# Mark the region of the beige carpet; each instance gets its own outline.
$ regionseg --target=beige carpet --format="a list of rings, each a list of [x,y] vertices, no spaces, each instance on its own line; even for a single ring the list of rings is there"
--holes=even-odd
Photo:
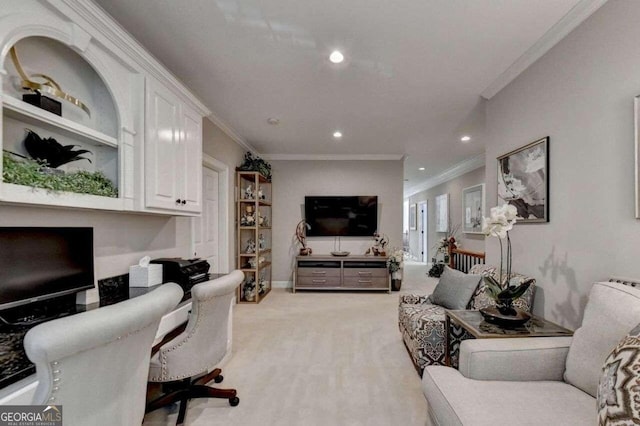
[[[231,408],[226,400],[201,399],[190,402],[186,421],[187,425],[324,425],[424,425],[427,417],[426,406],[420,387],[420,380],[403,345],[397,325],[398,293],[291,292],[283,289],[275,289],[258,305],[236,305],[234,316],[233,356],[223,368],[224,381],[220,386],[237,388],[241,404]],[[411,291],[429,293],[436,281],[426,277],[426,265],[408,264],[405,269],[402,292]],[[174,425],[177,414],[177,405],[147,415],[144,425]]]

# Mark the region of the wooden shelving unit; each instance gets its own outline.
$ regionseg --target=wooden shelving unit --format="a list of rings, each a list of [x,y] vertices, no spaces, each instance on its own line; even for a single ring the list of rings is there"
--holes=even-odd
[[[238,288],[237,299],[238,303],[259,303],[271,290],[271,246],[272,242],[271,227],[272,222],[271,207],[272,183],[258,172],[238,171],[236,175],[236,217],[237,239],[237,268],[243,271],[245,275],[245,280]]]

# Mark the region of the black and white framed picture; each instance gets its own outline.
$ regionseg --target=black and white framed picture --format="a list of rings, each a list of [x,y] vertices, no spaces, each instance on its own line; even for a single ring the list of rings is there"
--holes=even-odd
[[[416,205],[415,203],[410,205],[409,210],[409,229],[412,230],[417,230],[417,203]]]
[[[482,219],[485,214],[485,184],[479,184],[463,189],[462,202],[463,200],[463,210],[462,214],[463,222],[463,233],[479,234],[482,233]]]
[[[498,157],[497,189],[498,197],[498,205],[511,204],[517,208],[517,223],[524,223],[549,222],[549,205],[548,201],[549,183],[549,151],[549,137],[545,137],[502,156]]]
[[[435,197],[436,228],[436,232],[448,232],[449,214],[448,210],[449,204],[449,194],[442,194]]]

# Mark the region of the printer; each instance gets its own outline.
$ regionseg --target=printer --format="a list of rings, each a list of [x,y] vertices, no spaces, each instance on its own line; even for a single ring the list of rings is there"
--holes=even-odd
[[[163,265],[163,282],[174,282],[180,285],[186,293],[196,284],[209,280],[209,273],[210,265],[206,260],[198,258],[191,259],[173,258],[159,258],[151,261],[150,263]]]

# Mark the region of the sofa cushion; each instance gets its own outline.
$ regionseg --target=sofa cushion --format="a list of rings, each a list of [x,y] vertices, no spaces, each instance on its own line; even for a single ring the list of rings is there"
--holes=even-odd
[[[526,382],[473,380],[464,377],[455,369],[439,366],[426,367],[422,379],[422,388],[428,403],[429,414],[436,425],[469,425],[480,426],[513,425],[525,426],[530,425],[592,425],[595,419],[594,398],[572,386],[560,381],[536,381]]]
[[[616,425],[622,426],[632,424],[640,418],[640,325],[638,325],[621,341],[608,357],[602,370],[597,396],[598,418],[599,424]]]
[[[470,300],[482,277],[479,275],[467,274],[457,271],[445,266],[444,271],[438,283],[431,296],[432,303],[442,306],[447,309],[461,310],[466,308]]]
[[[640,289],[617,283],[605,282],[601,282],[593,284],[585,311],[582,326],[575,331],[572,343],[568,353],[564,377],[566,382],[573,385],[595,397],[602,368],[610,352],[625,335],[637,324],[640,317]]]

